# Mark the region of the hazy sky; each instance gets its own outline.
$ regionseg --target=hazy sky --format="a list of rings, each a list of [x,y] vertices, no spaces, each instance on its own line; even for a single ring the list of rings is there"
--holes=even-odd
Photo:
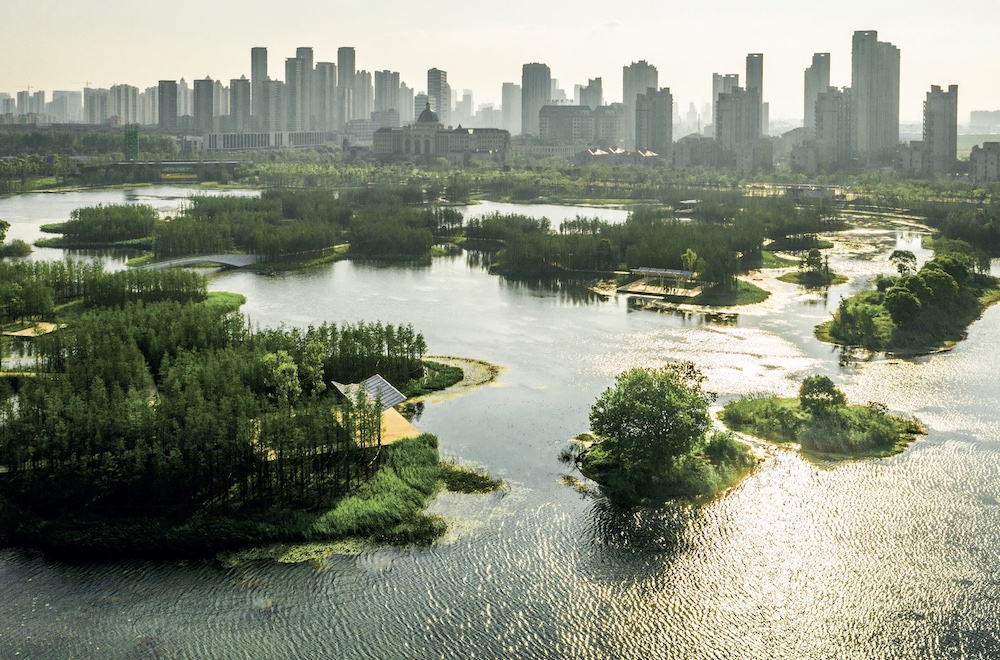
[[[160,79],[213,77],[225,81],[249,74],[249,48],[267,46],[271,77],[284,78],[284,58],[294,56],[296,46],[313,46],[316,61],[335,61],[338,46],[355,46],[358,69],[400,71],[402,80],[418,91],[426,89],[426,69],[436,67],[446,70],[453,90],[473,89],[475,103],[498,102],[502,81],[519,82],[523,62],[544,61],[571,96],[574,84],[602,76],[607,101],[622,99],[622,66],[643,58],[658,68],[660,85],[670,87],[681,108],[709,101],[712,72],[743,73],[746,52],[763,52],[765,59],[764,98],[771,103],[771,117],[801,120],[803,75],[813,52],[831,52],[833,85],[850,85],[851,33],[871,29],[901,49],[901,119],[920,122],[923,97],[931,84],[959,84],[960,123],[967,122],[970,109],[1000,109],[1000,51],[995,34],[1000,24],[1000,3],[996,0],[827,0],[715,0],[708,2],[581,0],[509,0],[486,3],[473,0],[402,2],[395,0],[316,1],[308,0],[174,0],[154,3],[141,0],[0,0],[0,90],[12,94],[29,86],[47,91],[126,83],[145,88]]]

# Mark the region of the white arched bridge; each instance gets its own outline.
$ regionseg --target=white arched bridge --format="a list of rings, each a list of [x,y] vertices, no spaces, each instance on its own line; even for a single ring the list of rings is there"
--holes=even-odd
[[[146,268],[153,269],[162,269],[176,267],[181,267],[202,264],[217,264],[230,268],[242,268],[257,263],[262,259],[259,255],[241,254],[215,254],[211,255],[196,255],[168,260],[153,262],[146,264]]]

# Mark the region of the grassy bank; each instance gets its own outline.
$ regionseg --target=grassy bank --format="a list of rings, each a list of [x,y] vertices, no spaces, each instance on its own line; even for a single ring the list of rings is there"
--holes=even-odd
[[[62,249],[109,249],[113,248],[139,250],[152,250],[152,237],[109,242],[80,240],[68,237],[38,238],[34,243],[35,247]]]
[[[791,267],[796,267],[799,263],[799,259],[790,259],[779,256],[768,250],[762,250],[761,253],[762,259],[761,268],[766,269],[784,268]]]
[[[747,281],[739,280],[736,289],[727,291],[716,288],[709,289],[696,296],[690,298],[678,297],[670,297],[664,298],[670,302],[683,303],[695,305],[712,306],[738,306],[754,304],[765,301],[770,296],[769,292]]]
[[[229,292],[218,291],[214,292],[209,292],[206,299],[203,304],[207,306],[224,309],[227,311],[236,311],[246,303],[247,299],[241,294]]]
[[[430,360],[423,360],[424,375],[421,379],[412,381],[403,388],[403,393],[410,398],[414,398],[445,389],[458,383],[463,379],[464,373],[462,367],[448,365]]]
[[[804,270],[800,270],[787,273],[777,278],[780,281],[795,284],[809,288],[819,288],[846,283],[849,279],[845,276],[834,273],[827,274]]]
[[[798,443],[805,453],[828,459],[876,458],[889,456],[902,452],[918,437],[926,433],[926,429],[918,421],[888,414],[884,406],[879,404],[834,406],[822,414],[806,412],[798,398],[780,398],[768,396],[753,396],[729,402],[720,414],[722,421],[730,428],[775,444]]]
[[[405,545],[427,545],[440,536],[447,528],[442,518],[424,513],[424,508],[439,486],[441,475],[436,436],[426,434],[383,447],[384,461],[375,476],[350,495],[331,502],[321,510],[292,509],[246,510],[163,519],[91,518],[49,520],[34,518],[0,501],[0,543],[36,547],[55,558],[77,561],[137,557],[172,558],[210,556],[223,551],[277,543],[310,543],[352,540],[371,543]]]

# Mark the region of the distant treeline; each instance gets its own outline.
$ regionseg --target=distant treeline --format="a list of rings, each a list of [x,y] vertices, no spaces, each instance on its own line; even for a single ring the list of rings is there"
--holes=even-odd
[[[671,208],[641,208],[631,213],[626,222],[618,224],[582,217],[562,223],[558,233],[551,232],[548,221],[515,214],[505,215],[496,214],[470,220],[466,229],[467,238],[497,242],[500,246],[496,256],[496,269],[508,275],[535,276],[558,271],[599,271],[643,267],[695,270],[702,279],[725,288],[732,287],[739,272],[760,266],[765,241],[806,244],[806,236],[840,227],[836,209],[828,202],[800,207],[788,198],[745,198],[724,193],[706,196],[692,216],[680,216]]]
[[[71,212],[70,220],[63,223],[43,226],[43,231],[63,234],[69,241],[77,243],[111,243],[149,237],[153,234],[159,217],[157,211],[148,205],[135,205],[122,204],[79,208]]]
[[[112,205],[77,209],[67,223],[46,226],[46,230],[65,234],[65,240],[74,243],[111,243],[150,238],[155,258],[160,259],[192,255],[243,252],[259,255],[268,260],[303,260],[319,257],[336,245],[349,242],[354,256],[379,258],[392,257],[415,258],[427,256],[437,234],[450,234],[462,226],[462,216],[454,209],[423,205],[421,190],[406,186],[348,191],[341,194],[331,191],[269,190],[256,197],[234,196],[196,196],[168,222],[159,221],[155,210],[147,206]]]
[[[1000,199],[989,203],[978,204],[967,202],[929,203],[921,206],[921,212],[926,215],[928,224],[938,229],[943,238],[961,240],[970,244],[975,251],[990,256],[1000,256]]]
[[[625,223],[617,224],[582,217],[563,223],[556,234],[547,221],[516,214],[497,214],[470,220],[463,228],[463,217],[456,209],[425,205],[420,188],[408,185],[373,187],[343,192],[280,189],[264,191],[260,197],[226,196],[196,196],[168,222],[159,222],[150,207],[100,206],[77,210],[69,222],[52,227],[80,240],[106,239],[110,242],[151,238],[155,259],[239,251],[262,256],[266,260],[306,260],[323,256],[337,244],[349,243],[353,256],[365,258],[419,258],[428,254],[436,238],[450,240],[464,231],[469,247],[498,251],[495,265],[499,272],[514,276],[545,276],[556,271],[609,271],[620,268],[650,267],[695,270],[705,280],[726,288],[734,285],[736,273],[761,265],[763,247],[770,242],[786,250],[812,247],[817,232],[840,228],[836,209],[830,200],[801,204],[784,197],[745,198],[740,192],[702,192],[693,214],[683,215],[674,211],[693,190],[676,188],[668,195],[671,205],[636,209]]]
[[[0,156],[50,155],[77,156],[94,156],[121,155],[124,151],[124,131],[120,128],[116,130],[97,129],[93,130],[64,130],[52,129],[28,131],[0,130]],[[141,131],[139,135],[139,152],[160,158],[174,157],[180,152],[176,139],[170,135]]]
[[[107,273],[99,262],[87,264],[71,260],[46,262],[0,261],[0,324],[18,321],[43,320],[53,315],[57,304],[80,298],[87,307],[111,307],[139,301],[149,302],[172,301],[183,302],[204,300],[207,292],[204,278],[193,272],[179,269],[163,270],[141,270]]]

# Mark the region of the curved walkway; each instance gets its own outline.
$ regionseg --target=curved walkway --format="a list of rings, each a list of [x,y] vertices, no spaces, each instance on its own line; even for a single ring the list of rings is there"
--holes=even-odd
[[[245,254],[215,254],[213,255],[199,255],[168,260],[148,263],[145,267],[151,269],[161,269],[202,264],[219,264],[232,268],[242,268],[257,263],[262,259],[259,255]]]

